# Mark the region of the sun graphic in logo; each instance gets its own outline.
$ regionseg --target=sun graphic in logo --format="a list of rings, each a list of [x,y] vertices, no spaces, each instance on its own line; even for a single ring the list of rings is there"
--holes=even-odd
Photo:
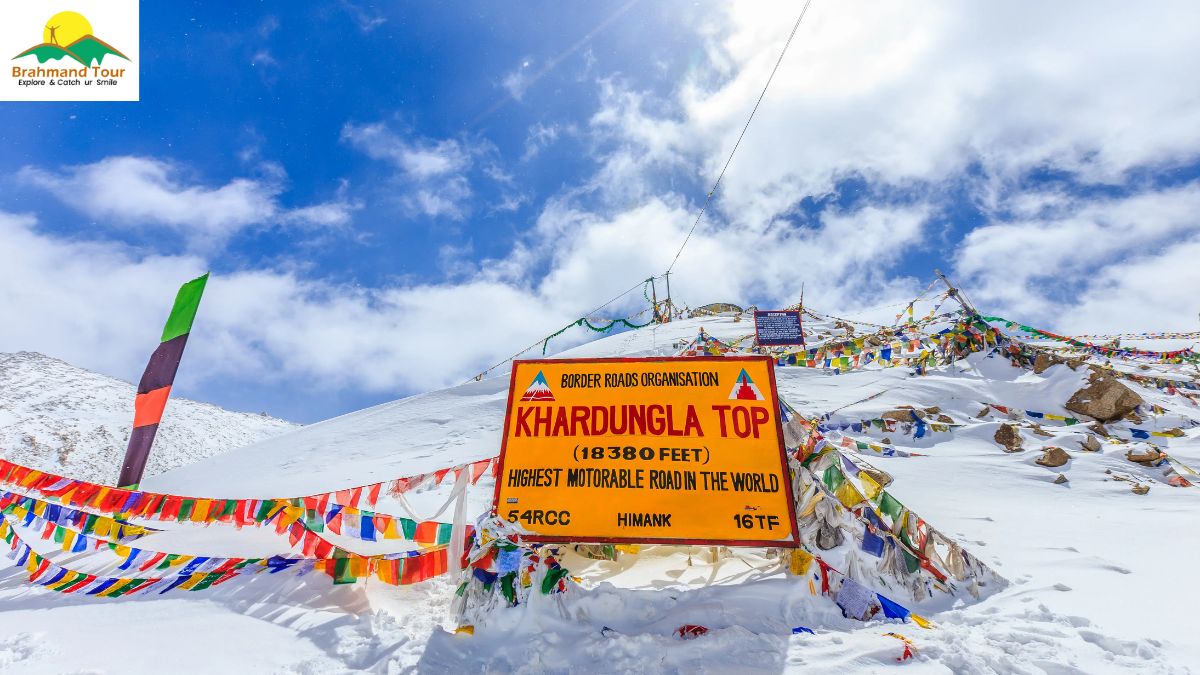
[[[71,11],[66,11],[56,14],[47,21],[43,30],[43,44],[62,46],[72,44],[78,39],[92,34],[92,27],[89,21],[81,14]]]
[[[40,64],[68,57],[86,66],[102,63],[105,57],[110,54],[128,60],[120,51],[94,35],[92,26],[86,17],[74,11],[63,11],[52,16],[44,25],[42,35],[42,43],[29,48],[14,57],[14,60],[27,56],[35,56]]]

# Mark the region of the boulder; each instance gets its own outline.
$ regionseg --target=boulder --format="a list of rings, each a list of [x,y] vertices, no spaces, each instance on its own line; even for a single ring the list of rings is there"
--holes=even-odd
[[[1125,414],[1124,419],[1125,419],[1135,424],[1142,424],[1144,420],[1137,412],[1136,409]]]
[[[1082,450],[1089,452],[1098,452],[1101,448],[1101,442],[1095,437],[1088,434],[1080,444]]]
[[[837,527],[823,522],[820,527],[817,534],[816,541],[817,546],[822,550],[830,550],[836,548],[842,544],[844,540],[841,530]]]
[[[1152,467],[1156,466],[1164,460],[1167,455],[1155,449],[1151,448],[1141,452],[1136,452],[1132,449],[1126,453],[1127,460],[1148,467]]]
[[[1006,452],[1013,453],[1023,451],[1021,435],[1018,427],[1014,424],[1003,424],[998,427],[993,439],[1004,448]]]
[[[924,409],[925,412],[930,415],[936,415],[942,412],[939,406],[932,406]]]
[[[937,422],[951,424],[955,421],[947,415],[943,414],[938,414],[935,418]]]
[[[1051,367],[1058,364],[1065,363],[1065,359],[1057,356],[1045,353],[1039,353],[1034,361],[1033,370],[1035,374],[1040,374]]]
[[[1140,495],[1144,495],[1148,493],[1150,489],[1149,485],[1135,484],[1130,490],[1135,494]]]
[[[1097,369],[1093,369],[1088,385],[1074,393],[1065,405],[1065,408],[1075,413],[1088,416],[1104,422],[1117,420],[1131,412],[1143,403],[1143,399],[1135,392],[1124,385],[1114,377]]]
[[[1086,363],[1086,358],[1081,356],[1076,358],[1066,360],[1066,365],[1072,370],[1077,370],[1078,368]]]
[[[914,414],[919,418],[924,418],[924,411],[914,410],[910,408],[898,408],[898,409],[887,411],[881,414],[881,418],[885,419],[908,422],[914,419]]]
[[[1052,468],[1062,466],[1067,463],[1070,458],[1067,452],[1060,448],[1055,446],[1045,447],[1043,455],[1036,460],[1036,464],[1043,466]]]

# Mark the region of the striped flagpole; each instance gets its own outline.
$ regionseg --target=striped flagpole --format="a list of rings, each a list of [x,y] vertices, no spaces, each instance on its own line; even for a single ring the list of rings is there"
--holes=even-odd
[[[171,312],[163,331],[160,344],[152,355],[140,381],[137,392],[133,428],[117,485],[127,488],[136,489],[142,478],[159,423],[161,419],[208,277],[208,273],[186,283],[179,289]]]

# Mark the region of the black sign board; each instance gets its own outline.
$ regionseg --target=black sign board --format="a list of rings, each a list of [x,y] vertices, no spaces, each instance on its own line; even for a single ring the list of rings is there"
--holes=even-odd
[[[800,311],[796,310],[776,310],[774,311],[755,311],[754,316],[757,344],[761,346],[781,346],[804,345],[804,339],[802,329]]]

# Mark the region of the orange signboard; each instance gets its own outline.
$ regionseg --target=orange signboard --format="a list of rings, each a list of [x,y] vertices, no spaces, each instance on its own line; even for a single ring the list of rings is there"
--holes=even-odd
[[[494,505],[495,514],[532,532],[527,540],[552,542],[663,543],[795,547],[798,541],[790,477],[784,447],[771,358],[743,356],[731,357],[516,360],[512,373]]]

